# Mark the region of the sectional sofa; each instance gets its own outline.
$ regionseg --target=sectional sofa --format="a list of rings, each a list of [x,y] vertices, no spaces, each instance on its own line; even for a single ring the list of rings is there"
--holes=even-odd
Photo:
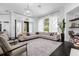
[[[22,33],[18,35],[18,40],[21,42],[30,40],[38,38],[41,38],[51,40],[56,41],[61,39],[60,35],[55,32],[51,33],[52,32],[36,32],[34,33]]]
[[[60,39],[60,35],[56,34],[58,33],[54,33],[48,32],[50,33],[44,32],[36,32],[34,33],[22,33],[18,35],[18,39],[15,39],[19,42],[17,44],[13,45],[12,45],[8,42],[10,42],[8,35],[7,35],[4,33],[0,34],[0,47],[1,45],[0,49],[1,53],[5,53],[3,54],[8,55],[16,56],[23,55],[21,54],[25,52],[28,53],[26,51],[27,47],[26,47],[28,43],[28,41],[31,41],[29,40],[34,41],[32,40],[40,38],[48,40],[56,41]],[[35,42],[36,42],[36,41],[35,40]]]

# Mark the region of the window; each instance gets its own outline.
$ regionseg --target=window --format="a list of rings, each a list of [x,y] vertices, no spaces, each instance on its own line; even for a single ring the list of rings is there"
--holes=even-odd
[[[56,16],[51,16],[49,20],[49,32],[58,32],[58,17]]]
[[[46,18],[44,22],[44,30],[45,32],[49,32],[49,18]]]
[[[42,17],[38,22],[38,31],[40,32],[44,32],[44,19]]]
[[[17,35],[22,32],[22,22],[19,20],[17,20],[16,23],[16,31]]]

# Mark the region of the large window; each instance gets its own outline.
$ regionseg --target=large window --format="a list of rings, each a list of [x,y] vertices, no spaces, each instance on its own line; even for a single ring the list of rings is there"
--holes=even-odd
[[[58,17],[56,16],[51,16],[49,20],[49,32],[58,32]]]
[[[46,18],[44,22],[44,30],[45,32],[49,32],[49,18]]]
[[[42,17],[38,22],[38,31],[40,32],[44,32],[44,19]]]
[[[17,20],[16,23],[16,35],[17,35],[22,32],[22,22],[19,20]]]

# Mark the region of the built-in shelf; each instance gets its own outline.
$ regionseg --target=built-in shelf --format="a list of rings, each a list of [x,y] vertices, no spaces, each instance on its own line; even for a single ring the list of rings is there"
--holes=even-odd
[[[4,21],[4,23],[9,23],[9,21]]]
[[[76,18],[74,19],[68,21],[75,21],[79,20],[79,18]]]
[[[71,28],[79,28],[79,27],[68,27]]]

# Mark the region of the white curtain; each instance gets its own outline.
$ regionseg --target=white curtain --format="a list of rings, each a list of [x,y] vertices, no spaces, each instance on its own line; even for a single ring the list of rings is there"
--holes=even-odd
[[[38,22],[38,31],[40,32],[44,32],[44,19],[40,19]]]
[[[58,32],[58,17],[56,16],[49,16],[49,32]],[[44,19],[46,18],[43,18],[39,20],[38,23],[38,31],[40,32],[44,32]]]
[[[17,22],[16,25],[16,29],[17,35],[21,33],[22,31],[22,22],[20,21],[15,21]]]
[[[52,16],[50,17],[49,18],[49,32],[58,32],[58,20],[57,22],[58,18],[57,16]]]
[[[33,32],[33,22],[29,22],[29,32]]]

